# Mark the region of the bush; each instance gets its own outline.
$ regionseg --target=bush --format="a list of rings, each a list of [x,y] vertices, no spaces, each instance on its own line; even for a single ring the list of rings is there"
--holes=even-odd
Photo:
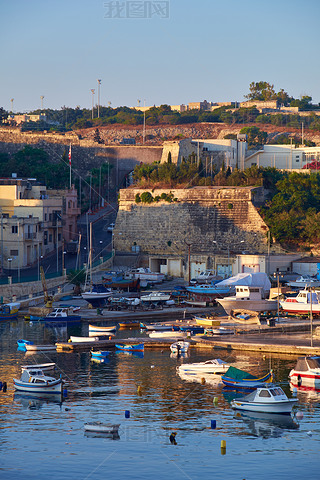
[[[154,200],[152,194],[149,192],[143,192],[141,195],[141,199],[142,203],[151,204]]]
[[[135,203],[140,203],[141,201],[140,195],[138,192],[135,196]]]

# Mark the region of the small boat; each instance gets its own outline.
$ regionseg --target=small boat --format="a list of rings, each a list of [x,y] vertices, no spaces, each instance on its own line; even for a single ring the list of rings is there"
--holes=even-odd
[[[170,345],[170,349],[172,353],[178,353],[176,354],[186,353],[188,350],[190,346],[190,343],[188,342],[183,341],[179,341]]]
[[[140,328],[140,322],[138,321],[130,321],[126,322],[118,322],[119,328]]]
[[[25,346],[28,344],[29,345],[33,345],[33,342],[31,341],[26,340],[22,339],[18,339],[17,342],[19,348],[24,348],[25,350]]]
[[[272,385],[269,386],[259,387],[249,394],[243,397],[232,400],[231,403],[232,408],[239,410],[245,410],[249,411],[282,414],[290,414],[294,405],[296,404],[298,400],[291,398],[289,399],[282,389],[282,388]]]
[[[101,284],[96,284],[98,285],[93,285],[93,287],[89,291],[82,293],[82,298],[85,300],[95,308],[100,308],[106,305],[108,298],[112,295],[112,291],[110,288],[106,288],[105,286]]]
[[[11,306],[9,306],[14,304],[3,304],[5,305],[0,305],[0,320],[10,320],[14,319],[14,320],[18,318],[18,309],[14,308],[11,308]]]
[[[54,370],[56,364],[53,361],[52,363],[48,363],[29,365],[25,365],[21,366],[21,370],[42,370],[43,372],[47,371]]]
[[[193,335],[200,334],[204,333],[205,329],[204,327],[197,325],[182,325],[184,326],[180,326],[180,331],[189,333]]]
[[[139,278],[141,282],[142,280],[147,281],[151,283],[160,283],[165,279],[165,275],[161,273],[157,272],[152,272],[149,268],[137,267],[139,268],[135,268],[130,271],[130,274],[132,274],[134,278]]]
[[[25,344],[25,348],[27,351],[27,352],[46,351],[51,351],[56,350],[56,345],[37,345],[31,344],[33,345],[27,344]]]
[[[63,383],[62,378],[56,379],[54,377],[46,376],[41,369],[23,369],[20,380],[16,379],[13,379],[14,385],[16,390],[35,393],[41,394],[42,393],[62,394]]]
[[[320,281],[315,278],[308,275],[301,275],[301,276],[294,280],[286,282],[286,285],[293,288],[298,288],[315,287],[319,287],[320,285]]]
[[[264,298],[265,291],[263,287],[258,286],[240,285],[236,285],[236,295],[227,297],[221,299],[217,299],[217,301],[224,309],[228,315],[234,310],[240,309],[244,309],[257,312],[272,311],[276,311],[278,307],[278,303],[277,300],[273,299]]]
[[[152,324],[140,323],[140,328],[143,328],[147,330],[148,331],[166,331],[179,330],[180,327],[179,326],[169,325],[171,324],[156,323]]]
[[[150,338],[184,338],[187,336],[187,332],[175,331],[171,331],[153,331],[149,333],[148,334]]]
[[[144,343],[139,343],[141,344],[117,344],[115,345],[118,350],[129,352],[143,352],[144,350]]]
[[[98,326],[89,324],[89,333],[95,333],[100,335],[104,335],[104,334],[108,335],[108,334],[116,331],[117,330],[117,326],[116,325],[112,326]]]
[[[91,351],[91,355],[93,358],[104,359],[108,356],[110,352],[108,351]]]
[[[220,359],[213,359],[203,362],[187,364],[184,364],[178,367],[179,373],[192,374],[192,373],[197,374],[202,373],[214,375],[221,375],[227,372],[230,366],[229,364]]]
[[[117,435],[119,430],[120,424],[104,424],[101,422],[89,422],[91,423],[86,423],[84,426],[85,431],[88,432],[93,432]]]
[[[303,357],[299,357],[296,364],[295,368],[290,371],[289,376],[290,380],[294,385],[299,386],[307,386],[320,387],[320,356],[307,356]]]
[[[308,288],[305,288],[298,293],[295,297],[286,297],[285,300],[279,301],[282,308],[286,313],[295,314],[304,314],[308,315],[312,312],[314,316],[320,315],[320,292],[310,292]]]
[[[151,293],[147,295],[141,296],[140,300],[143,302],[147,302],[158,303],[162,304],[170,300],[171,296],[171,295],[169,292],[168,294],[161,292],[156,292],[158,291],[154,292],[151,292]]]
[[[56,307],[50,313],[45,316],[42,320],[46,321],[60,321],[62,320],[68,322],[77,322],[81,321],[81,316],[79,315],[73,315],[73,308],[66,308]]]
[[[224,327],[219,327],[221,328],[209,328],[205,330],[205,333],[211,335],[232,335],[235,333],[233,329],[228,329]]]
[[[222,381],[227,387],[235,389],[255,389],[260,387],[264,387],[266,383],[271,383],[273,380],[273,375],[272,370],[265,375],[261,377],[256,377],[247,372],[244,371],[231,366],[230,366],[226,373],[221,377]]]
[[[209,327],[216,326],[220,326],[221,321],[212,316],[204,316],[194,315],[194,319],[195,319],[197,324],[201,326],[211,326]]]
[[[78,336],[70,336],[68,342],[75,343],[92,342],[99,341],[99,337],[97,336],[90,336],[86,337]]]

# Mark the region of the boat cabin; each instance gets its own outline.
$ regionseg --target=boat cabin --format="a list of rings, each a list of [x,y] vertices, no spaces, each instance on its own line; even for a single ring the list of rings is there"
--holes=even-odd
[[[320,357],[318,356],[307,356],[305,357],[299,357],[296,364],[295,369],[296,371],[305,372],[312,370],[316,370],[320,371]]]
[[[238,299],[247,300],[260,300],[265,297],[264,296],[264,291],[262,287],[252,286],[236,286],[236,296]]]
[[[258,388],[254,391],[241,399],[250,402],[274,402],[287,400],[287,396],[281,387],[266,387],[264,388]]]
[[[44,374],[42,370],[38,369],[36,370],[26,369],[22,371],[21,380],[22,382],[27,383],[39,383],[43,384],[44,382],[46,385],[48,378]]]
[[[319,304],[319,293],[317,292],[312,292],[312,298],[311,296],[311,292],[306,289],[302,290],[301,290],[297,296],[291,299],[289,298],[288,297],[287,301],[309,304],[311,303],[311,297],[312,299],[312,304]]]

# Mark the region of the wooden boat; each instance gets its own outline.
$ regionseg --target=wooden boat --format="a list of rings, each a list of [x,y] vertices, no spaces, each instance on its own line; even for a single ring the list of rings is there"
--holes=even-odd
[[[272,311],[277,310],[278,306],[277,300],[264,298],[264,288],[259,286],[237,285],[236,288],[236,295],[223,298],[217,299],[217,301],[224,309],[229,316],[232,310],[239,309],[244,309],[257,312]]]
[[[33,345],[26,344],[25,347],[27,351],[27,352],[46,351],[51,351],[56,350],[56,345],[37,345],[31,344]]]
[[[91,355],[93,358],[104,359],[108,356],[110,352],[108,351],[91,351]]]
[[[74,343],[92,342],[99,341],[99,337],[97,336],[90,336],[86,337],[82,336],[70,336],[69,341],[69,342]]]
[[[265,375],[261,377],[256,377],[247,372],[243,371],[231,366],[223,376],[221,377],[222,381],[227,387],[235,389],[255,389],[260,387],[264,387],[266,383],[271,383],[273,380],[273,375],[272,370]]]
[[[98,326],[89,324],[89,333],[95,333],[101,335],[108,334],[116,331],[117,330],[117,326],[116,325],[112,326]]]
[[[119,328],[140,328],[140,322],[138,321],[131,321],[126,322],[118,322]]]
[[[14,320],[18,318],[18,309],[12,308],[14,309],[11,309],[10,304],[3,304],[5,305],[0,305],[0,320],[10,320],[14,319]]]
[[[190,346],[190,343],[188,342],[183,341],[179,341],[170,345],[170,349],[172,353],[178,353],[176,354],[186,353],[188,350]]]
[[[160,323],[148,324],[144,323],[140,323],[140,328],[143,328],[147,330],[148,331],[166,331],[179,330],[180,327],[176,325],[177,326],[173,325]]]
[[[195,325],[182,325],[184,326],[180,326],[180,331],[189,333],[193,335],[200,334],[204,333],[205,330],[203,326]]]
[[[195,319],[197,324],[201,326],[220,326],[220,320],[217,320],[215,317],[211,316],[204,316],[194,315],[194,319]]]
[[[21,370],[42,370],[43,372],[47,371],[54,370],[56,364],[53,361],[52,363],[48,363],[29,365],[25,365],[21,366]]]
[[[204,362],[185,364],[178,367],[179,373],[192,374],[197,374],[201,373],[215,375],[221,375],[227,372],[230,366],[229,364],[220,359],[212,359]]]
[[[139,343],[141,344],[117,344],[115,345],[118,350],[129,352],[143,352],[144,350],[144,343]]]
[[[232,400],[231,403],[232,408],[239,410],[280,414],[290,414],[294,405],[296,404],[298,400],[291,398],[290,400],[281,388],[276,386],[270,385],[271,386],[259,387],[249,394],[243,397]]]
[[[299,357],[296,364],[295,368],[290,371],[289,376],[290,380],[294,385],[299,386],[305,386],[320,387],[320,356],[307,356],[303,357]]]
[[[108,434],[117,435],[119,430],[120,424],[104,424],[101,422],[89,422],[91,423],[86,423],[84,426],[85,431],[88,432],[95,432]]]
[[[25,350],[25,346],[28,345],[26,344],[33,345],[33,342],[31,341],[26,340],[22,339],[18,339],[17,342],[19,348],[24,348]]]
[[[187,332],[175,331],[171,331],[153,331],[149,333],[148,334],[150,338],[184,338],[187,336]]]
[[[41,369],[24,369],[20,379],[13,379],[14,385],[16,390],[28,392],[36,393],[40,394],[45,393],[57,394],[58,393],[62,394],[63,382],[61,378],[57,379],[45,375]]]

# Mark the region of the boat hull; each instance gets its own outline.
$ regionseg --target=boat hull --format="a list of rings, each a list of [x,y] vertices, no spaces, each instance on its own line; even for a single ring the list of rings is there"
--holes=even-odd
[[[300,303],[301,302],[296,302],[280,301],[280,305],[284,311],[289,313],[296,314],[302,314],[310,315],[310,313],[312,311],[313,316],[320,315],[320,304],[312,304],[312,310],[311,310],[310,303],[306,304]]]
[[[26,348],[27,352],[41,351],[55,351],[56,349],[56,345],[33,345],[25,344],[25,350]]]
[[[287,399],[289,400],[269,404],[256,402],[247,402],[239,400],[233,400],[231,403],[232,408],[239,410],[255,412],[269,413],[282,414],[290,414],[294,405],[297,403],[298,399]]]
[[[89,333],[96,333],[101,335],[104,334],[108,334],[116,331],[117,327],[115,326],[99,326],[89,325]]]
[[[61,322],[61,321],[70,323],[75,322],[80,322],[81,320],[81,316],[79,315],[73,315],[52,317],[52,316],[49,315],[45,317],[41,320],[48,322]]]
[[[62,394],[63,384],[62,379],[58,379],[54,382],[50,382],[45,386],[41,384],[20,382],[22,381],[17,379],[13,379],[14,385],[16,390],[26,392],[40,394]]]
[[[254,301],[256,300],[250,300],[241,299],[233,297],[228,297],[230,298],[217,299],[217,301],[224,309],[228,315],[234,310],[241,310],[239,309],[254,311],[256,312],[273,311],[277,310],[278,305],[276,300],[261,299]]]
[[[85,423],[84,428],[86,432],[93,432],[109,434],[115,435],[118,434],[118,429],[119,431],[120,424],[115,425],[109,424],[103,424],[99,422],[93,422],[90,424],[86,424]]]
[[[115,345],[118,350],[129,352],[144,352],[144,345],[143,343],[141,344],[132,345],[126,344],[117,344]]]

